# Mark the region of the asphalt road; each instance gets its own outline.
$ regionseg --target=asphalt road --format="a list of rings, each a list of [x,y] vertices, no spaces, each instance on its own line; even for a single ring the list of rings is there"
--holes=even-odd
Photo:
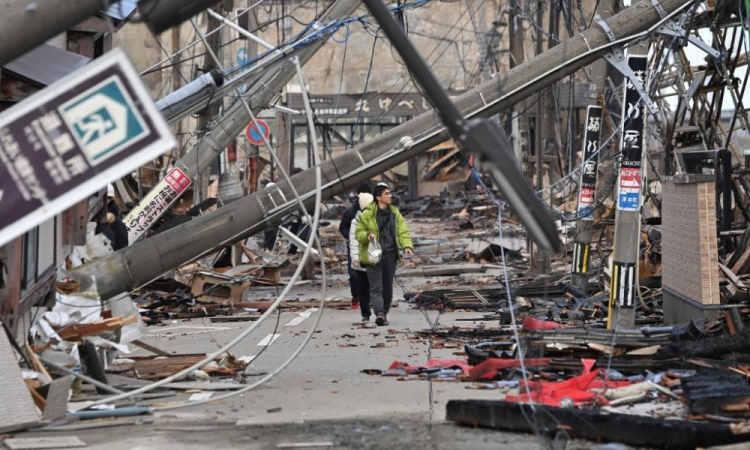
[[[429,342],[413,333],[428,328],[438,313],[430,310],[426,315],[401,300],[389,315],[390,325],[386,327],[362,327],[359,311],[323,309],[320,325],[307,347],[289,367],[264,385],[241,396],[184,409],[156,412],[153,416],[80,422],[67,431],[33,431],[16,437],[77,437],[87,444],[85,448],[98,450],[318,448],[352,449],[361,448],[460,449],[527,449],[549,447],[551,441],[538,436],[459,427],[444,422],[446,403],[452,399],[500,399],[500,391],[467,389],[473,384],[455,381],[432,382],[433,405],[430,409],[429,383],[424,380],[407,380],[363,373],[366,368],[384,370],[395,361],[419,364],[427,362]],[[257,356],[247,369],[248,384],[279,366],[300,344],[313,327],[318,310],[306,317],[296,310],[275,315],[231,351],[236,357]],[[150,327],[142,340],[165,351],[179,353],[200,353],[213,351],[233,338],[251,323],[212,323],[207,319],[194,319]],[[481,317],[482,313],[451,312],[440,315],[439,324],[468,326],[480,322],[456,322],[459,318]],[[315,283],[294,288],[291,299],[316,299],[321,289]],[[348,292],[343,276],[332,277],[328,299],[344,299]],[[444,348],[430,350],[433,358],[461,358],[453,353],[462,352],[461,344],[446,342]],[[180,393],[173,396],[155,400],[153,406],[166,406],[185,402],[190,394]],[[591,448],[589,443],[574,442],[566,448]],[[405,279],[407,287],[428,281],[424,279]],[[147,355],[143,349],[132,355]],[[398,297],[404,293],[397,287]]]
[[[395,360],[415,364],[426,363],[428,358],[428,342],[412,333],[430,327],[423,313],[401,300],[389,315],[390,325],[385,327],[362,327],[359,311],[324,309],[319,327],[306,348],[290,366],[266,384],[240,397],[184,410],[189,413],[197,411],[226,419],[239,420],[246,424],[263,424],[299,422],[314,420],[346,420],[365,417],[387,418],[399,415],[417,420],[444,421],[445,405],[448,400],[472,398],[501,399],[499,392],[466,389],[471,383],[452,382],[433,382],[433,409],[429,407],[429,383],[422,380],[400,381],[396,378],[364,374],[365,369],[386,370]],[[237,357],[259,355],[246,371],[249,383],[274,370],[289,357],[311,331],[316,319],[317,310],[304,319],[298,311],[281,313],[270,318],[231,352]],[[211,323],[207,319],[174,322],[165,327],[150,327],[144,341],[166,351],[198,353],[213,351],[241,332],[251,322],[235,323]],[[481,317],[482,313],[452,312],[441,315],[439,324],[469,326],[473,322],[455,322],[458,318]],[[319,289],[316,285],[296,287],[291,298],[311,299]],[[460,358],[454,354],[463,350],[457,342],[455,348],[432,349],[432,358]],[[340,287],[331,290],[329,298],[343,298],[347,292]],[[434,322],[437,312],[429,311],[427,316]],[[269,341],[273,335],[278,335],[269,346],[259,345]],[[412,279],[409,284],[425,281]]]

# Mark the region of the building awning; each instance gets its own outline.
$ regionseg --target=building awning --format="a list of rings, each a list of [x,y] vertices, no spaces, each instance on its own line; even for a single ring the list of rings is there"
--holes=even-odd
[[[5,65],[2,69],[23,80],[39,86],[47,86],[86,65],[91,59],[47,44],[43,44]]]

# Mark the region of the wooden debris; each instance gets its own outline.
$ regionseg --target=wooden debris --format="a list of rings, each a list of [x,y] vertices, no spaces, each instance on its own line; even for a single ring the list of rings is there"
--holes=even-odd
[[[181,371],[204,359],[206,355],[200,354],[192,355],[179,355],[152,357],[129,357],[134,362],[114,363],[110,365],[108,372],[115,373],[135,378],[146,380],[153,380],[165,378]],[[216,364],[209,364],[200,369],[209,375],[222,376],[234,376],[238,371],[242,370],[246,367],[246,363],[237,360],[231,356],[226,359],[224,367],[220,367]],[[220,357],[217,362],[221,361]]]
[[[687,404],[692,414],[718,414],[745,411],[750,410],[750,384],[748,384],[746,376],[726,370],[701,370],[696,375],[682,379],[682,387],[685,393]]]
[[[137,323],[137,316],[131,316],[124,318],[122,317],[107,319],[91,323],[70,325],[62,328],[57,331],[61,338],[68,341],[79,341],[86,336],[96,335],[117,330],[127,325]]]
[[[74,281],[68,281],[66,282],[57,282],[56,287],[57,291],[63,294],[68,295],[78,292],[82,284]]]
[[[750,441],[750,434],[736,434],[725,424],[702,423],[682,420],[667,420],[631,414],[608,413],[604,414],[595,410],[558,408],[541,405],[536,405],[534,411],[530,405],[486,400],[450,400],[447,405],[447,420],[463,425],[484,427],[507,431],[519,431],[532,432],[540,429],[547,430],[565,429],[568,435],[574,438],[584,438],[598,442],[609,441],[637,447],[662,448],[690,448],[716,446]]]
[[[25,380],[26,385],[29,392],[30,393],[35,405],[42,411],[46,408],[46,401],[42,395],[37,391],[37,388],[40,387],[40,383],[36,380]]]
[[[33,350],[27,342],[24,346],[27,355],[35,370],[40,373],[47,379],[43,380],[47,383],[53,381],[51,376],[39,359],[37,355]]]
[[[408,269],[398,269],[396,273],[396,277],[418,277],[447,276],[452,276],[469,273],[482,273],[493,266],[482,264],[461,264],[459,265],[449,265],[427,266],[419,267]]]
[[[157,348],[140,340],[135,340],[131,342],[131,343],[137,346],[153,353],[160,356],[173,356],[173,355]]]
[[[257,315],[255,316],[250,316],[244,315],[246,316],[215,316],[208,319],[212,322],[216,323],[235,322],[239,322],[256,321],[261,317]]]

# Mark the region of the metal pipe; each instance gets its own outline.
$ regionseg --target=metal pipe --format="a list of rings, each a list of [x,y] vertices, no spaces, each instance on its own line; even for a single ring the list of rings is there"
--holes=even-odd
[[[99,410],[89,410],[73,412],[67,414],[67,418],[84,420],[89,419],[109,418],[116,417],[128,417],[146,414],[151,414],[153,407],[127,407],[125,408]]]
[[[234,23],[235,22],[230,21],[225,17],[213,11],[213,10],[209,8],[205,11],[210,15],[224,24],[238,32],[240,34],[268,49],[271,50],[280,55],[282,53],[276,47],[270,44]]]
[[[116,394],[123,394],[124,392],[108,385],[100,382],[94,379],[69,369],[63,366],[45,359],[40,356],[39,359],[44,363],[56,369],[80,379],[85,382],[93,385],[98,388],[111,393]]]

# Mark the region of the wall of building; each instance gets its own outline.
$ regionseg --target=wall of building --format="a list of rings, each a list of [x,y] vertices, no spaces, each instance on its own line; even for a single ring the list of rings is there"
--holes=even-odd
[[[449,2],[431,1],[423,6],[406,12],[406,24],[409,35],[416,47],[432,66],[445,88],[461,90],[476,83],[478,70],[478,47],[474,30],[464,2]],[[305,75],[310,91],[318,94],[363,92],[371,59],[376,26],[370,18],[365,24],[354,22],[348,26],[349,36],[345,43],[328,42],[305,67]],[[170,52],[188,45],[196,36],[189,22],[180,26],[178,47],[172,45],[174,33],[169,30],[154,38],[143,24],[128,24],[115,36],[114,44],[125,48],[138,69],[143,70],[165,58],[165,50]],[[291,8],[295,20],[275,20],[281,13],[282,3],[270,3],[267,10],[262,4],[253,10],[260,25],[272,22],[254,33],[273,45],[279,44],[282,32],[286,39],[302,31],[320,11],[299,2],[284,2],[285,11]],[[385,37],[379,36],[376,43],[367,90],[378,91],[397,91],[406,86],[406,90],[412,91],[405,68]],[[475,1],[477,25],[482,33],[490,32],[494,19],[504,20],[505,14],[496,15],[502,4],[499,0]],[[171,90],[172,68],[144,75],[144,80],[156,98]],[[225,65],[229,67],[237,64],[238,51],[241,59],[244,49],[251,47],[248,40],[238,40],[227,46],[222,53]],[[204,53],[201,45],[195,51],[189,50],[183,54],[179,69],[186,78],[201,64],[202,57],[184,61]],[[233,30],[224,29],[221,41],[228,42],[237,39],[239,35]],[[235,12],[255,3],[250,0],[234,0]],[[342,28],[333,37],[343,42],[348,30]],[[206,27],[205,14],[195,18],[201,27]],[[503,36],[500,48],[507,49],[507,36]],[[363,7],[356,12],[361,16],[368,13]],[[507,57],[501,56],[503,60],[503,71],[507,66]],[[343,80],[341,75],[342,65],[344,69]]]

